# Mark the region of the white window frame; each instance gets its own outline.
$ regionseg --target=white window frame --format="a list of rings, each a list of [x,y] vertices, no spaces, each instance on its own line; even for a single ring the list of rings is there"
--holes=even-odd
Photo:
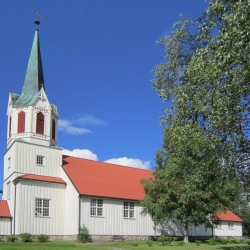
[[[7,200],[10,200],[10,186],[11,188],[10,184],[11,186],[10,180],[7,184]]]
[[[90,202],[90,216],[104,217],[103,216],[103,200],[101,199],[91,199]]]
[[[228,224],[228,229],[233,230],[234,228],[234,223],[230,222]]]
[[[217,226],[217,229],[223,229],[222,224],[220,222]]]
[[[50,217],[50,199],[40,198],[35,198],[35,209],[34,214],[35,212],[35,217]]]
[[[126,218],[135,218],[135,203],[133,202],[124,202],[123,207],[123,217]]]
[[[36,165],[40,166],[44,166],[44,163],[45,157],[40,155],[37,155],[36,158]]]

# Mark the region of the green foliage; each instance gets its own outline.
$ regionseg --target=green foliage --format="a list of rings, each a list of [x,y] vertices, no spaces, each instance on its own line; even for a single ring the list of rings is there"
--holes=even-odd
[[[22,243],[23,242],[32,242],[34,240],[34,236],[32,234],[28,233],[23,233],[19,235],[19,237]]]
[[[6,237],[7,241],[12,242],[18,241],[18,237],[15,235],[9,235],[7,236]]]
[[[162,38],[157,42],[165,48],[166,61],[155,67],[155,77],[153,81],[153,86],[158,92],[163,101],[171,102],[162,119],[164,137],[162,149],[157,152],[156,157],[157,166],[152,179],[142,181],[146,195],[141,203],[144,208],[143,214],[154,212],[153,221],[158,224],[170,219],[176,220],[183,225],[185,237],[184,241],[187,242],[189,224],[196,226],[204,224],[206,228],[212,228],[213,220],[217,220],[216,214],[223,212],[226,208],[233,209],[237,207],[237,198],[250,183],[250,163],[249,159],[250,147],[250,97],[250,57],[250,35],[250,4],[249,0],[210,0],[208,8],[202,16],[195,21],[186,19],[182,16],[175,25],[172,34]],[[210,215],[215,215],[213,219]]]
[[[197,246],[200,246],[202,242],[200,240],[196,240],[195,242]]]
[[[92,240],[89,234],[89,232],[86,226],[83,224],[83,226],[79,228],[79,232],[78,239],[83,243],[92,242]]]
[[[230,243],[230,239],[226,238],[217,238],[216,241],[220,244],[226,244]]]
[[[185,242],[183,241],[177,241],[177,245],[180,246],[184,246],[185,244]]]
[[[215,238],[211,238],[207,240],[206,239],[206,243],[208,243],[210,245],[216,245],[217,244],[217,240],[216,242]]]
[[[173,241],[175,240],[174,237],[168,236],[162,236],[164,235],[160,236],[157,238],[157,242],[158,241],[162,243],[162,245],[166,245],[167,244],[168,245]]]
[[[136,243],[132,243],[132,246],[138,246],[138,244]]]
[[[147,243],[148,246],[152,246],[153,242],[153,240],[148,240]]]
[[[41,234],[37,236],[37,241],[40,242],[48,242],[49,240],[49,236],[45,234]]]

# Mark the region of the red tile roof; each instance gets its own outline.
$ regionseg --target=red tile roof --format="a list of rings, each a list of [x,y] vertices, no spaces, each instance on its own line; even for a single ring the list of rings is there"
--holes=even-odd
[[[38,181],[49,182],[55,183],[66,184],[66,183],[62,178],[46,176],[30,174],[27,174],[20,176],[15,179],[22,179]]]
[[[234,213],[229,210],[228,209],[225,213],[217,214],[218,219],[222,221],[228,221],[239,222],[243,222],[243,220],[236,215]]]
[[[7,200],[0,200],[0,217],[11,218],[11,214],[9,208]]]
[[[115,198],[133,200],[139,200],[143,199],[144,195],[144,191],[142,186],[139,180],[147,178],[152,177],[152,171],[117,165],[108,163],[101,162],[79,158],[68,156],[63,156],[63,168],[75,186],[78,191],[80,195],[94,196]]]

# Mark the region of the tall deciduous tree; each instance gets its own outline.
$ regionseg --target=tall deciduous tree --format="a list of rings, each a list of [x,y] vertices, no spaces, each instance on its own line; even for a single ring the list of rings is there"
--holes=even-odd
[[[203,224],[208,227],[213,227],[209,215],[213,215],[227,207],[232,208],[234,202],[242,183],[239,179],[246,183],[249,179],[249,153],[250,149],[249,138],[250,103],[249,99],[250,85],[250,2],[246,0],[211,0],[207,9],[202,17],[195,21],[182,18],[175,24],[173,34],[160,39],[159,44],[165,47],[166,62],[159,64],[155,69],[154,87],[165,101],[171,101],[171,107],[167,109],[162,119],[165,126],[163,148],[157,154],[156,159],[157,165],[153,180],[143,180],[146,195],[142,203],[145,212],[153,211],[155,215],[155,220],[177,219],[183,224],[185,231],[185,241],[187,241],[188,222],[194,225]]]

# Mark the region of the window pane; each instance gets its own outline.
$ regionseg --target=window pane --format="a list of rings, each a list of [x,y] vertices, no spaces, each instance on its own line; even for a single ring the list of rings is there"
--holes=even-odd
[[[97,214],[98,216],[102,216],[102,208],[99,208],[98,206],[97,210]]]
[[[96,206],[96,199],[91,199],[91,206]]]
[[[124,217],[127,218],[128,218],[128,210],[124,210]]]
[[[35,208],[35,215],[37,216],[41,216],[42,214],[42,209],[40,208]]]
[[[128,209],[128,202],[124,202],[124,209]]]
[[[43,207],[49,207],[49,200],[43,200]]]
[[[44,208],[43,211],[43,216],[49,216],[49,209],[48,208]]]
[[[98,205],[97,203],[98,207],[102,207],[103,205],[103,200],[98,200]]]
[[[134,217],[134,210],[130,210],[129,217],[132,218]]]
[[[130,202],[130,209],[134,209],[134,203]]]
[[[96,207],[91,207],[90,212],[91,215],[96,215]]]

